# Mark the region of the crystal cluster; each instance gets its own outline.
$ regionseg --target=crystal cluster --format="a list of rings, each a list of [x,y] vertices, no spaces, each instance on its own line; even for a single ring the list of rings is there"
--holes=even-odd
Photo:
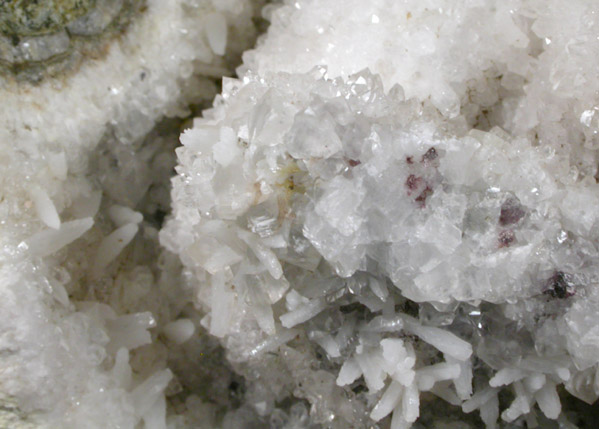
[[[586,2],[486,2],[346,2],[305,0],[264,9],[272,24],[255,50],[245,53],[238,79],[224,79],[222,95],[182,136],[172,194],[173,216],[161,233],[161,243],[178,255],[196,284],[196,303],[206,314],[201,324],[220,341],[233,368],[246,379],[245,405],[239,411],[276,427],[305,427],[312,424],[328,427],[439,427],[586,427],[592,423],[581,403],[593,404],[599,396],[599,300],[597,258],[597,126],[594,122],[599,84],[592,74],[599,59],[595,45],[599,32],[596,8]]]
[[[585,0],[472,0],[461,2],[441,0],[50,0],[46,1],[0,0],[0,409],[0,428],[302,429],[307,428],[584,428],[596,425],[599,393],[599,155],[598,6]]]
[[[177,258],[159,247],[158,231],[169,206],[169,181],[175,161],[174,154],[182,119],[216,93],[217,78],[230,73],[242,51],[252,45],[256,32],[252,19],[260,6],[260,1],[52,1],[36,2],[14,1],[0,2],[1,59],[0,80],[0,300],[0,428],[38,427],[83,428],[166,428],[166,397],[183,391],[175,376],[178,366],[169,353],[182,353],[178,345],[194,335],[196,325],[182,313],[189,298]],[[196,348],[213,344],[195,334]],[[63,53],[53,40],[67,36]]]

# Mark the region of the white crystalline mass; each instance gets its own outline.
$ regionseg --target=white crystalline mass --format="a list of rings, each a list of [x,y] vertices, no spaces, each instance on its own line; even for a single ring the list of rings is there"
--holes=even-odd
[[[13,38],[0,35],[0,203],[0,427],[119,428],[407,428],[525,427],[566,428],[596,424],[591,405],[599,398],[598,180],[599,104],[598,57],[599,9],[589,1],[385,0],[275,0],[262,11],[272,26],[253,51],[245,51],[237,79],[225,78],[213,105],[183,131],[172,189],[173,213],[161,224],[169,205],[168,186],[181,119],[217,92],[216,79],[228,74],[255,37],[263,0],[90,1],[106,14],[70,23],[69,32]],[[58,65],[71,44],[80,43],[61,73],[40,73],[34,83],[5,63],[32,55],[31,67]],[[133,5],[142,5],[127,25],[103,39],[112,18]]]
[[[595,43],[599,23],[595,4],[584,0],[570,2],[531,0],[445,2],[437,0],[411,1],[376,0],[372,1],[350,0],[341,5],[335,0],[309,1],[288,1],[280,8],[271,7],[272,22],[268,36],[259,41],[257,50],[245,52],[241,72],[248,70],[263,75],[274,72],[307,72],[317,65],[327,66],[330,77],[347,76],[367,68],[380,75],[386,90],[399,83],[409,98],[427,99],[447,117],[463,116],[471,126],[487,128],[496,125],[515,135],[524,135],[536,143],[551,147],[563,157],[571,159],[572,175],[593,176],[597,167],[597,94],[599,83],[595,77],[595,69],[599,56]]]
[[[182,135],[177,177],[174,181],[175,218],[162,233],[163,243],[180,254],[184,263],[205,281],[198,294],[209,315],[204,324],[214,336],[223,337],[233,360],[252,364],[269,336],[285,336],[289,329],[301,326],[305,340],[314,340],[335,363],[337,357],[351,355],[335,376],[339,385],[348,385],[363,374],[371,394],[385,387],[385,366],[383,332],[401,332],[414,335],[444,354],[448,362],[437,371],[421,368],[419,381],[394,368],[387,373],[410,389],[431,390],[438,381],[453,380],[457,387],[469,369],[452,363],[469,361],[474,346],[443,328],[425,325],[406,314],[393,321],[394,307],[405,299],[386,290],[391,287],[413,301],[424,303],[530,301],[531,311],[541,315],[544,302],[566,299],[568,303],[553,310],[562,331],[550,334],[554,349],[548,355],[560,358],[543,369],[522,372],[511,382],[544,373],[562,383],[559,370],[576,371],[598,365],[596,357],[584,367],[576,359],[583,349],[573,338],[570,305],[598,305],[591,292],[597,267],[584,265],[586,256],[572,250],[594,239],[595,216],[589,213],[588,227],[580,224],[581,211],[560,211],[565,199],[584,199],[596,205],[596,184],[581,184],[556,174],[564,160],[531,145],[525,138],[513,139],[498,127],[488,132],[466,129],[463,124],[445,120],[430,104],[404,99],[398,86],[386,95],[377,79],[365,71],[346,80],[326,80],[318,69],[313,74],[273,75],[267,80],[247,75],[243,81],[226,81],[222,103]],[[355,346],[340,334],[344,327],[333,322],[351,302],[359,302],[368,314],[366,326],[349,315],[350,333],[368,344]],[[238,148],[226,163],[219,162],[218,149],[234,130]],[[311,146],[319,136],[326,136],[330,153],[324,158],[321,147]],[[378,420],[396,408],[380,405],[370,414]],[[572,282],[577,297],[567,298],[563,282]],[[535,336],[546,327],[543,318],[530,328]],[[516,408],[504,418],[512,421],[521,414]],[[538,358],[534,349],[523,350],[522,355]],[[564,272],[577,272],[573,279],[563,280]],[[545,382],[528,393],[526,399],[545,386]],[[472,332],[466,332],[469,341],[478,342]],[[555,408],[545,414],[555,419]],[[412,421],[415,412],[405,411]],[[569,238],[560,239],[567,229]]]
[[[158,131],[146,137],[161,118],[188,116],[188,106],[214,97],[214,79],[230,72],[237,56],[251,44],[256,32],[251,18],[262,2],[197,0],[168,2],[147,0],[125,30],[64,75],[46,77],[35,84],[6,75],[0,76],[0,221],[0,427],[121,428],[166,428],[165,388],[182,389],[167,364],[166,348],[157,334],[181,312],[186,303],[177,260],[158,246],[158,226],[152,216],[168,207],[166,184],[172,168],[172,146],[177,137]],[[178,342],[188,340],[196,328],[189,322],[170,327],[167,336]]]
[[[234,368],[247,379],[246,405],[275,425],[296,427],[297,419],[278,408],[283,397],[307,401],[311,422],[336,427],[363,427],[386,418],[393,428],[408,428],[422,413],[422,425],[450,424],[439,405],[420,407],[420,401],[432,401],[429,392],[468,413],[478,410],[487,428],[498,427],[498,419],[522,427],[570,425],[560,403],[557,386],[591,405],[599,396],[597,257],[598,193],[595,110],[599,103],[596,77],[599,10],[588,2],[425,2],[298,0],[265,9],[272,25],[255,50],[245,53],[239,79],[224,79],[222,96],[182,135],[173,187],[173,216],[161,233],[161,244],[178,255],[197,282],[196,302],[206,313],[201,324],[221,341]],[[480,422],[472,417],[451,415],[459,427]]]
[[[156,119],[164,115],[179,116],[186,112],[188,103],[212,98],[216,90],[210,78],[228,74],[231,61],[246,48],[255,31],[250,20],[253,11],[250,0],[230,1],[193,0],[173,2],[147,1],[144,11],[134,18],[124,34],[105,47],[105,52],[99,52],[84,60],[80,68],[56,79],[45,79],[38,85],[26,85],[9,78],[0,79],[0,92],[3,98],[1,121],[3,137],[21,140],[30,145],[52,145],[77,147],[66,157],[71,162],[81,152],[93,148],[108,128],[121,141],[130,142],[148,133]],[[219,52],[214,52],[210,39],[219,38]],[[214,28],[215,21],[220,22],[220,27]],[[221,51],[227,46],[227,56]]]

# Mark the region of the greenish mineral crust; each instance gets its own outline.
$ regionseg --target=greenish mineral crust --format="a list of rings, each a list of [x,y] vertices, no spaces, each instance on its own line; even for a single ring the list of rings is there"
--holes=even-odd
[[[86,57],[100,58],[110,40],[123,34],[131,20],[144,11],[145,0],[0,0],[0,77],[13,78],[20,82],[38,83],[44,79],[65,76],[76,70]]]
[[[23,429],[34,429],[39,426],[26,416],[18,407],[14,398],[0,398],[0,428]]]
[[[94,8],[97,0],[0,0],[0,32],[4,35],[12,39],[27,36],[31,36],[49,34],[62,30],[67,24],[84,15]]]

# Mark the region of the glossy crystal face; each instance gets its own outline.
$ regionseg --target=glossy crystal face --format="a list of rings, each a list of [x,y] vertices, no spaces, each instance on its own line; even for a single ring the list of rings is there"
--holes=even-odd
[[[104,42],[123,31],[134,15],[142,10],[143,0],[0,0],[0,74],[16,76],[20,80],[39,82],[45,77],[58,75],[77,65],[84,57],[97,53]]]

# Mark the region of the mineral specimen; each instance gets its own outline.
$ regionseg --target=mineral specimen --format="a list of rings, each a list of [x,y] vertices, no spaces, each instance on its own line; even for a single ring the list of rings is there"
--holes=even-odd
[[[585,0],[470,0],[463,3],[443,0],[287,0],[268,3],[258,0],[56,0],[46,1],[0,0],[0,360],[0,428],[257,428],[589,428],[597,425],[599,389],[599,158],[598,6]],[[260,24],[259,9],[271,26],[250,51]]]
[[[256,33],[251,18],[261,2],[239,1],[52,1],[0,1],[0,188],[0,427],[104,428],[166,427],[165,388],[171,396],[182,391],[174,376],[167,345],[173,349],[190,331],[190,319],[183,316],[187,295],[177,259],[160,248],[157,239],[161,221],[169,207],[168,182],[174,163],[174,151],[181,123],[181,118],[216,94],[216,78],[230,73],[242,50],[250,46]],[[196,343],[210,345],[210,341],[197,337]]]
[[[206,313],[201,324],[222,343],[229,361],[246,382],[246,408],[274,427],[370,427],[377,422],[384,427],[498,427],[591,427],[593,420],[578,400],[593,404],[599,396],[599,299],[597,257],[598,194],[595,108],[599,103],[596,80],[598,21],[596,7],[586,2],[520,2],[364,1],[304,0],[265,9],[272,25],[255,50],[245,53],[238,79],[225,79],[216,103],[182,135],[173,187],[173,217],[161,232],[161,243],[178,255],[197,284],[197,303]]]

